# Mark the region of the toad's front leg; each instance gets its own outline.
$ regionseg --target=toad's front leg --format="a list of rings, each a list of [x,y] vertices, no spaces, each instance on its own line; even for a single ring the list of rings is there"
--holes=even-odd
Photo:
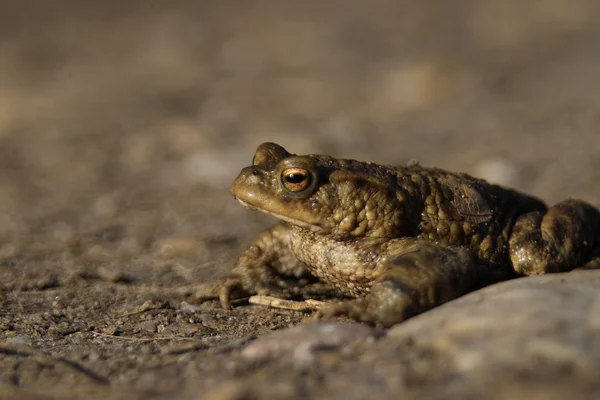
[[[385,327],[390,326],[460,296],[481,286],[485,280],[490,278],[490,268],[476,263],[468,249],[462,247],[446,245],[438,242],[422,239],[405,239],[392,240],[385,249],[385,255],[382,259],[385,264],[384,272],[378,276],[365,297],[344,302],[319,310],[316,318],[327,318],[339,315],[345,315],[355,320]]]
[[[294,257],[289,248],[289,227],[281,222],[266,230],[257,236],[242,253],[231,273],[210,284],[202,285],[196,293],[196,298],[200,301],[218,299],[223,308],[230,308],[230,300],[240,299],[256,294],[270,294],[282,297],[290,297],[297,293],[305,282],[309,282],[315,280],[308,271],[305,265]]]

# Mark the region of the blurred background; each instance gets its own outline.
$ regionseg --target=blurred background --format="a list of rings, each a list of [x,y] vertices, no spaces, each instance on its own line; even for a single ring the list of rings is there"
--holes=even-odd
[[[399,165],[416,158],[424,165],[467,172],[538,195],[551,203],[566,197],[579,197],[600,206],[600,3],[594,0],[432,0],[425,2],[402,0],[327,0],[123,1],[27,0],[2,2],[0,17],[0,259],[5,260],[39,260],[35,263],[3,264],[0,278],[18,288],[21,277],[33,278],[54,273],[61,282],[65,271],[98,268],[127,272],[139,278],[172,284],[200,280],[230,268],[237,248],[269,221],[245,210],[232,200],[227,188],[240,169],[250,163],[257,144],[273,140],[295,153],[319,153]]]

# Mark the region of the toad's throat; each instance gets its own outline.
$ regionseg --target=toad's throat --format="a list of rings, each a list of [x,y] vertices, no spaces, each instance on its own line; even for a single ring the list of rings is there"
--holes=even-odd
[[[319,232],[323,230],[321,226],[313,224],[283,215],[252,205],[244,201],[237,197],[234,197],[237,201],[249,210],[258,211],[271,215],[279,219],[292,224],[311,231],[314,232]]]

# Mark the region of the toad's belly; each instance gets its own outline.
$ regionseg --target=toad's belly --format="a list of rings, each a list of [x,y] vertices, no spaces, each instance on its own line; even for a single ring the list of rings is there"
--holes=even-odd
[[[366,240],[337,241],[304,230],[294,229],[291,235],[291,251],[298,259],[306,264],[311,273],[327,284],[337,289],[342,293],[349,296],[361,297],[368,293],[373,282],[381,273],[386,260],[380,253],[380,243],[370,243]]]

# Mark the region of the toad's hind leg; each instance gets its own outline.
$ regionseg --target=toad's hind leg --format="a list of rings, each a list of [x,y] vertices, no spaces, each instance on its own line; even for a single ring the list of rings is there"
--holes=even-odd
[[[489,266],[479,265],[473,259],[468,249],[456,246],[451,246],[428,240],[418,239],[406,247],[407,239],[403,239],[400,246],[395,247],[393,242],[390,246],[384,271],[376,280],[365,297],[336,304],[319,310],[316,318],[329,318],[335,316],[344,315],[359,321],[381,326],[388,327],[480,287],[485,280],[490,278],[491,271]]]
[[[569,271],[579,267],[586,269],[592,269],[600,267],[600,212],[589,204],[582,201],[570,199],[557,204],[544,213],[540,211],[532,212],[519,216],[513,228],[509,242],[509,249],[511,261],[515,272],[526,275],[537,275],[549,273]]]

